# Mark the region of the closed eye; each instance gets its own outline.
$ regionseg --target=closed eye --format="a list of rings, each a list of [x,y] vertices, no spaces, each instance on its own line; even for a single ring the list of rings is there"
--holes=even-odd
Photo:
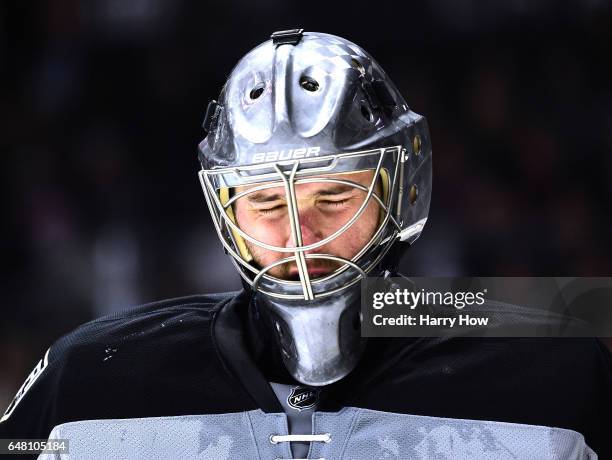
[[[349,198],[345,199],[339,200],[321,200],[319,203],[325,206],[336,207],[340,207],[347,203],[349,200]]]
[[[285,204],[280,204],[275,206],[267,208],[258,208],[256,209],[259,213],[264,215],[268,215],[279,212],[279,211],[283,210],[286,206]]]

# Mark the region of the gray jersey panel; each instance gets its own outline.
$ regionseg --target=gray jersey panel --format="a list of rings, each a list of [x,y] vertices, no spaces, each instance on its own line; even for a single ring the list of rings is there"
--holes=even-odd
[[[346,409],[338,413],[316,413],[316,430],[332,433],[332,443],[327,445],[313,445],[310,453],[312,457],[352,459],[360,458],[377,459],[451,459],[456,460],[481,459],[485,460],[524,459],[534,460],[555,459],[589,460],[598,458],[586,444],[583,435],[571,430],[530,425],[498,422],[444,418],[399,414],[360,409]],[[352,418],[350,432],[346,436],[347,420]],[[334,437],[335,432],[341,433],[340,438]],[[333,443],[344,444],[331,447]]]
[[[356,408],[346,408],[336,413],[314,412],[313,417],[313,434],[330,433],[331,443],[312,442],[308,458],[343,459],[485,459],[590,460],[598,458],[586,444],[583,435],[572,430],[510,423],[430,417],[390,413]],[[239,413],[131,419],[79,421],[56,426],[50,435],[51,439],[70,439],[70,453],[56,456],[42,454],[39,459],[81,460],[106,458],[121,459],[173,459],[222,460],[245,459],[273,460],[277,458],[292,458],[288,442],[272,444],[269,436],[273,434],[288,434],[286,414],[266,414],[260,410]]]
[[[41,455],[38,459],[82,460],[111,458],[115,460],[140,459],[187,459],[210,460],[260,459],[291,458],[290,451],[286,444],[271,445],[269,437],[272,433],[286,433],[287,428],[285,414],[266,414],[261,411],[209,415],[82,421],[68,423],[56,426],[50,435],[51,439],[69,439],[69,454],[57,456]]]

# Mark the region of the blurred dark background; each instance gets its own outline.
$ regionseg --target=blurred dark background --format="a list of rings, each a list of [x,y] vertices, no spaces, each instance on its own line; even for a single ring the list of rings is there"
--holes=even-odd
[[[612,39],[612,4],[605,0],[507,0],[503,2],[439,0],[424,2],[349,3],[227,0],[219,4],[165,0],[61,0],[41,2],[0,2],[0,146],[2,154],[2,318],[0,324],[0,406],[3,410],[31,369],[57,337],[90,318],[160,298],[237,288],[240,283],[214,234],[197,178],[196,146],[203,136],[201,124],[207,102],[216,96],[236,61],[276,30],[297,27],[340,35],[361,45],[376,58],[404,94],[412,109],[428,116],[434,149],[434,191],[427,229],[404,261],[404,273],[413,275],[564,276],[612,275],[611,211],[612,143],[612,77],[609,64]]]

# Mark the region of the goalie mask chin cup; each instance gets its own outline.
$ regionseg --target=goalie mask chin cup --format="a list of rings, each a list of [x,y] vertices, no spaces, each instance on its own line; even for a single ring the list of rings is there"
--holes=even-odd
[[[395,86],[371,56],[355,44],[332,35],[295,30],[278,33],[243,57],[233,70],[218,99],[209,104],[204,124],[207,135],[199,145],[200,181],[218,236],[245,284],[254,290],[280,347],[283,360],[289,372],[300,382],[311,385],[325,385],[343,378],[356,366],[363,349],[363,340],[360,336],[360,280],[367,276],[379,276],[392,268],[387,264],[418,238],[427,219],[431,192],[431,143],[425,118],[411,111]],[[365,198],[353,216],[333,233],[311,244],[303,244],[295,185],[313,182],[348,185],[360,189]],[[251,236],[236,223],[233,206],[241,196],[274,187],[281,187],[285,194],[292,240],[296,242],[292,247],[270,245]],[[317,251],[325,245],[344,234],[358,219],[373,200],[381,209],[378,226],[368,242],[350,259]],[[319,278],[311,278],[306,264],[313,259],[325,259],[339,265],[337,269]],[[256,264],[249,248],[255,247],[284,254],[282,259],[263,267]],[[299,281],[274,277],[269,271],[290,261],[297,266]],[[372,182],[367,187],[340,174],[373,170]],[[382,194],[374,193],[380,183]],[[393,257],[388,254],[394,243]]]

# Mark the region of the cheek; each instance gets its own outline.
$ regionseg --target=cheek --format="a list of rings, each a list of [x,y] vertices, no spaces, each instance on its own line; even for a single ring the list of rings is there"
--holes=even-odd
[[[262,219],[258,221],[254,221],[251,226],[247,227],[244,231],[249,235],[264,243],[271,245],[285,247],[286,239],[284,228],[282,225]],[[259,249],[263,251],[267,251],[264,247]]]
[[[283,227],[277,223],[266,221],[266,219],[256,219],[255,214],[238,206],[235,213],[238,226],[246,233],[252,237],[267,244],[278,246],[285,246],[285,239],[282,232]],[[280,253],[266,249],[250,241],[246,240],[246,244],[254,258],[260,265],[266,265],[287,256]]]
[[[234,206],[234,212],[236,219],[237,224],[242,230],[247,231],[248,228],[252,227],[252,223],[250,220],[249,215],[244,207],[239,205],[241,201],[238,201],[237,205]]]
[[[359,219],[340,236],[331,242],[329,246],[331,252],[344,257],[350,258],[357,254],[370,239],[374,234],[377,229],[379,220],[379,213],[380,207],[374,203],[369,205]]]
[[[245,207],[237,206],[235,210],[237,224],[242,231],[254,238],[269,244],[275,244],[278,234],[277,228],[265,219],[257,218],[257,214],[244,208]]]

